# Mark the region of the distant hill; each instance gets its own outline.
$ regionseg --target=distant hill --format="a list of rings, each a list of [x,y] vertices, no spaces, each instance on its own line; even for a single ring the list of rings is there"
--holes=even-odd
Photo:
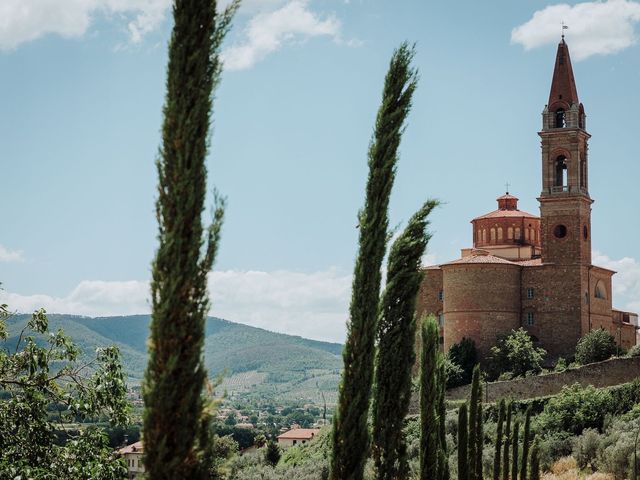
[[[340,344],[310,340],[301,337],[276,333],[209,316],[206,325],[205,352],[206,367],[212,377],[225,372],[225,379],[221,388],[227,391],[229,396],[235,396],[320,403],[323,392],[328,403],[334,403],[342,362]],[[87,353],[93,352],[98,347],[115,344],[120,348],[125,369],[131,383],[139,383],[143,377],[147,359],[146,346],[149,331],[150,315],[140,315],[90,318],[82,316],[51,314],[49,318],[51,330],[61,328]],[[9,318],[10,345],[15,343],[30,315],[16,315]]]

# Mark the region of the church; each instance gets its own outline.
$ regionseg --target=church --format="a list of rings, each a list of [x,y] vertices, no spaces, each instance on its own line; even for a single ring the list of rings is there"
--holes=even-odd
[[[472,219],[473,247],[463,249],[459,259],[439,265],[423,268],[424,276],[417,302],[417,315],[432,314],[438,318],[441,343],[445,351],[466,337],[474,341],[481,359],[486,357],[499,336],[521,327],[527,330],[536,344],[547,351],[549,360],[573,355],[577,341],[591,330],[602,328],[610,332],[624,350],[636,345],[637,314],[614,309],[612,301],[612,277],[616,272],[591,264],[591,214],[593,201],[589,193],[589,168],[588,145],[590,136],[586,128],[586,116],[583,104],[579,101],[568,48],[563,37],[558,46],[548,103],[542,112],[541,147],[542,188],[539,198],[540,216],[518,210],[518,198],[508,193],[497,198],[497,210]]]

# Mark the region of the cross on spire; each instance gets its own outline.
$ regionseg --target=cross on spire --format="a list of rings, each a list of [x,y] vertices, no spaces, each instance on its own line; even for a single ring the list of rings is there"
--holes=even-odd
[[[505,185],[506,187],[506,194],[509,194],[509,188],[511,184],[508,182],[507,181]]]
[[[563,41],[565,37],[565,33],[564,31],[569,28],[564,22],[563,20],[562,23],[561,21],[562,25],[561,36]]]

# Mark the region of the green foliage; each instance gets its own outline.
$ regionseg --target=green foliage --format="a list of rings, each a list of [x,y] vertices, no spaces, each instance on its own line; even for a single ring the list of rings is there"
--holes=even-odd
[[[478,480],[483,480],[484,450],[484,418],[482,401],[480,400],[477,406],[477,415],[476,420],[477,424],[476,431],[476,446],[475,471],[475,478]],[[480,399],[482,394],[481,389],[480,390]]]
[[[481,452],[478,452],[478,407],[481,403],[480,368],[478,364],[473,368],[472,378],[472,382],[469,406],[469,427],[467,455],[469,464],[468,468],[470,480],[477,480],[476,464],[478,455],[481,457]]]
[[[636,357],[640,356],[640,344],[638,344],[631,347],[627,353],[627,356],[632,357]]]
[[[522,449],[522,455],[520,473],[520,480],[527,480],[527,474],[528,462],[530,439],[531,441],[530,434],[531,410],[529,407],[526,412],[524,428],[523,432]]]
[[[588,428],[583,430],[582,434],[574,439],[573,448],[573,455],[577,462],[579,468],[584,469],[591,465],[593,461],[594,465],[600,444],[600,435],[597,430]]]
[[[449,480],[450,476],[448,457],[447,434],[446,435],[447,419],[446,402],[445,393],[447,376],[446,378],[445,360],[443,356],[439,355],[439,362],[437,379],[438,395],[437,399],[438,441],[438,480]]]
[[[268,464],[272,466],[276,466],[280,460],[281,454],[280,448],[276,442],[270,439],[267,444],[265,451],[265,460]]]
[[[539,450],[538,441],[539,440],[535,439],[532,446],[531,451],[530,462],[529,466],[530,476],[530,480],[540,480],[540,457]]]
[[[546,350],[534,346],[533,342],[528,332],[521,327],[517,330],[512,330],[510,334],[499,337],[496,345],[491,348],[489,359],[489,372],[492,379],[497,379],[502,373],[508,373],[511,377],[524,376],[528,374],[538,374],[542,369],[542,363],[546,354]]]
[[[575,358],[578,363],[585,364],[601,361],[608,359],[616,353],[616,346],[614,337],[608,332],[603,329],[597,329],[589,332],[578,341],[576,348]]]
[[[512,435],[511,444],[512,449],[511,458],[511,479],[513,480],[517,479],[518,471],[518,464],[519,442],[519,434],[520,424],[517,419],[514,424]]]
[[[437,382],[438,360],[438,326],[434,317],[430,316],[423,319],[421,335],[422,339],[420,385],[421,434],[420,439],[420,479],[425,480],[436,479],[438,472],[437,467],[440,442],[439,428],[437,424],[439,386]]]
[[[428,201],[410,220],[406,228],[392,245],[388,260],[386,287],[380,305],[378,324],[378,353],[376,359],[376,365],[372,409],[373,422],[372,435],[372,450],[378,479],[393,479],[407,475],[408,468],[405,457],[406,447],[402,433],[402,425],[409,409],[412,382],[411,371],[415,361],[414,345],[416,334],[415,309],[417,297],[423,275],[420,270],[421,258],[424,254],[430,236],[425,230],[428,224],[427,217],[438,202]]]
[[[447,368],[451,369],[452,373],[448,375],[447,388],[453,388],[457,386],[469,384],[472,379],[473,370],[478,362],[478,357],[475,342],[471,339],[464,337],[461,341],[451,346],[447,355],[447,359],[461,370],[461,374],[459,374],[456,368],[452,366]]]
[[[496,439],[494,455],[493,470],[493,480],[500,480],[501,456],[502,451],[503,435],[503,426],[505,418],[506,411],[505,404],[505,400],[501,399],[499,404],[499,408],[496,431]]]
[[[417,74],[411,65],[415,51],[405,42],[393,54],[385,80],[382,98],[368,154],[369,174],[367,182],[365,204],[358,216],[359,236],[359,247],[354,272],[347,338],[343,354],[344,368],[339,394],[338,407],[334,419],[333,447],[331,465],[331,479],[336,480],[361,480],[369,448],[368,415],[373,375],[376,327],[381,279],[381,269],[388,237],[388,205],[394,179],[399,147],[405,122],[411,107],[413,93],[416,87]]]
[[[467,407],[466,403],[461,405],[459,409],[457,445],[458,445],[457,459],[458,469],[458,480],[471,480],[469,474],[468,468],[469,464],[468,457],[468,430]]]
[[[217,254],[224,211],[224,202],[217,197],[211,225],[204,229],[201,218],[207,189],[207,172],[205,161],[207,155],[213,93],[219,81],[222,67],[219,51],[239,3],[235,0],[221,15],[217,14],[215,1],[178,0],[173,5],[174,23],[169,49],[162,141],[157,166],[159,180],[156,212],[159,225],[159,245],[153,262],[151,288],[152,317],[148,366],[146,371],[143,392],[145,406],[144,419],[145,466],[149,479],[199,479],[208,475],[205,459],[209,448],[209,426],[205,420],[208,405],[203,393],[207,376],[202,359],[206,317],[210,306],[207,289],[207,278]]]
[[[502,461],[502,480],[509,480],[510,456],[511,430],[511,422],[513,411],[513,405],[510,401],[507,406],[506,419],[506,423],[504,431],[505,433],[503,448]]]
[[[611,392],[605,389],[597,389],[592,386],[583,387],[576,383],[570,386],[564,386],[560,393],[550,399],[541,415],[537,416],[537,430],[547,432],[558,432],[565,431],[576,435],[581,433],[586,428],[602,429],[606,414],[613,409],[613,398]]]
[[[125,464],[115,455],[106,432],[93,428],[68,432],[66,443],[57,445],[56,431],[59,427],[49,415],[48,406],[54,403],[59,410],[56,421],[62,423],[84,420],[101,415],[105,415],[114,426],[127,424],[129,407],[126,401],[126,387],[117,348],[111,347],[97,350],[95,359],[80,360],[81,353],[76,344],[61,330],[50,332],[48,318],[43,309],[35,312],[12,344],[12,349],[7,347],[9,337],[6,325],[6,306],[0,308],[0,341],[5,345],[0,351],[0,389],[8,395],[0,404],[0,479],[31,478],[37,479],[52,478],[97,479],[102,480],[121,479],[126,472]]]

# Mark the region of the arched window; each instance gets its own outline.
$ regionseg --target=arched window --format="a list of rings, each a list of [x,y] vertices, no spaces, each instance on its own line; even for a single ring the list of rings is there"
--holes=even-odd
[[[520,240],[521,238],[521,231],[519,227],[516,227],[515,230],[515,238],[516,240]]]
[[[495,242],[496,240],[496,230],[495,228],[491,228],[490,232],[491,236],[491,242]]]
[[[567,170],[567,160],[565,156],[562,155],[556,158],[555,165],[555,187],[565,187],[568,185]]]
[[[502,227],[498,227],[497,232],[499,242],[503,240],[503,231]]]
[[[524,229],[525,240],[527,240],[528,241],[530,237],[530,230],[527,228]]]
[[[602,281],[598,281],[596,284],[594,294],[595,298],[602,299],[606,299],[606,289]]]
[[[584,188],[586,188],[587,184],[586,171],[586,161],[584,157],[584,155],[581,156],[580,165],[580,186]]]
[[[485,243],[486,243],[487,238],[486,233],[486,229],[483,229],[482,232],[482,242]]]
[[[508,239],[511,240],[513,239],[513,233],[514,235],[513,227],[508,227]]]
[[[560,108],[556,110],[555,115],[555,128],[563,128],[566,126],[565,117],[565,110],[561,108]]]

